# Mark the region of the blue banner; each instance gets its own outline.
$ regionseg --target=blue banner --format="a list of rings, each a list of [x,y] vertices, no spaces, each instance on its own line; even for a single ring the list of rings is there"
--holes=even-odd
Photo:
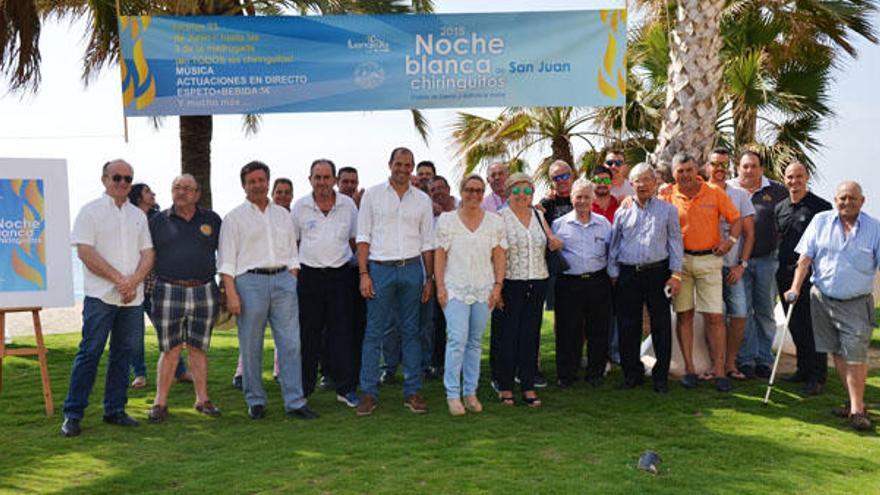
[[[597,10],[587,11],[428,15],[239,17],[119,17],[123,57],[121,68],[125,116],[331,111],[496,106],[621,106],[625,99],[626,10]]]
[[[46,290],[46,250],[44,192],[43,180],[38,179],[0,178],[0,292],[39,291]]]

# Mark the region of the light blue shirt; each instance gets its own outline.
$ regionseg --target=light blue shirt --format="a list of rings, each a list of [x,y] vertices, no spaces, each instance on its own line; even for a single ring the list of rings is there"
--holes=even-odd
[[[842,223],[836,210],[817,212],[799,241],[795,251],[812,259],[812,272],[811,281],[824,295],[838,299],[850,299],[872,293],[875,274],[880,266],[880,222],[864,213],[860,213],[853,228],[845,239]]]
[[[595,272],[606,269],[612,230],[611,223],[601,215],[592,213],[588,222],[584,224],[577,219],[577,214],[574,210],[553,221],[552,230],[564,243],[562,250],[562,255],[570,267],[564,273],[570,275],[580,275],[586,273]]]
[[[755,209],[752,203],[748,192],[737,185],[732,184],[728,182],[724,190],[734,205],[740,213],[740,217],[744,219],[749,216],[755,216]],[[724,267],[730,267],[737,266],[740,262],[740,258],[744,242],[743,235],[741,235],[737,242],[724,257]],[[728,238],[730,231],[730,226],[722,216],[720,220],[721,239]]]
[[[683,244],[678,210],[672,205],[655,197],[648,200],[644,207],[639,206],[635,200],[629,208],[619,208],[616,213],[612,229],[612,237],[609,253],[608,273],[613,278],[619,277],[619,264],[640,265],[658,262],[668,258],[670,272],[682,272]]]

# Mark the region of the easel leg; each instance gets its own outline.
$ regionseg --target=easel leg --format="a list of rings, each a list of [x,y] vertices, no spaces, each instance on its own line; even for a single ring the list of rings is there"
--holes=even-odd
[[[48,416],[54,415],[54,407],[48,369],[47,358],[47,350],[44,344],[39,310],[34,309],[32,312],[33,323],[42,383],[43,392],[46,412]]]

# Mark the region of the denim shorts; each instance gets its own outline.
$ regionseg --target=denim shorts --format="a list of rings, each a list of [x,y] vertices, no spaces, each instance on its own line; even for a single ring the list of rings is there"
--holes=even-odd
[[[725,309],[725,317],[744,318],[748,317],[748,308],[745,287],[742,277],[735,284],[731,285],[724,281],[723,284],[723,298]],[[722,269],[722,275],[725,280],[728,275],[730,270],[727,266]]]

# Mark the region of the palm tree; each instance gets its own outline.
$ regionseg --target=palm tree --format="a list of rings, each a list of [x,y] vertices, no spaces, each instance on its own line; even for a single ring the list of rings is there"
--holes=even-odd
[[[410,4],[402,4],[397,0],[120,0],[121,11],[117,12],[115,0],[0,0],[0,73],[8,74],[11,89],[36,91],[40,81],[39,36],[42,18],[50,16],[88,17],[90,29],[83,67],[83,80],[87,83],[105,66],[119,64],[119,39],[117,15],[279,15],[292,10],[302,15],[312,13],[323,14],[364,13],[379,14],[433,11],[433,0],[412,0]],[[202,204],[211,207],[211,148],[213,116],[180,116],[181,171],[194,176],[203,187]],[[423,114],[413,109],[413,122],[423,139],[427,139],[428,126]],[[255,132],[261,122],[258,116],[244,116],[243,121],[246,132]]]
[[[533,174],[537,181],[548,182],[548,165],[557,159],[575,165],[571,142],[575,139],[580,139],[593,149],[595,139],[604,140],[605,136],[588,126],[597,114],[590,109],[573,107],[507,107],[494,120],[460,111],[452,127],[452,136],[461,174],[466,175],[495,161],[501,160],[512,164],[511,169],[520,170],[524,168],[523,156],[529,151],[549,146],[550,154],[544,157]]]

